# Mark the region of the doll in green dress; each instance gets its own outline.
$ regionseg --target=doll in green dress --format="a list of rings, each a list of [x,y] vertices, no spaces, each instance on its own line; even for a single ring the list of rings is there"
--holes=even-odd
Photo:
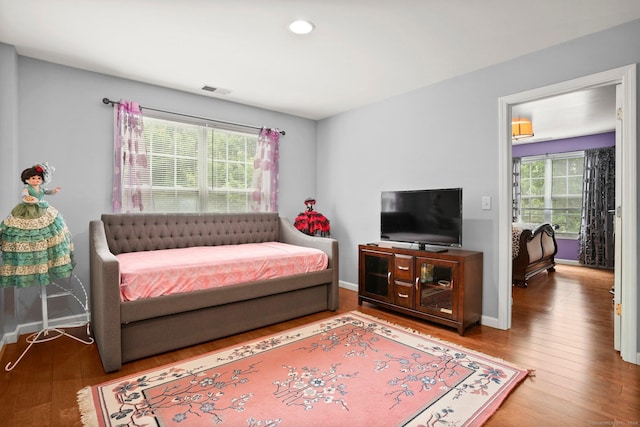
[[[25,186],[22,193],[22,200],[5,220],[0,223],[0,249],[2,253],[2,265],[0,265],[0,286],[5,287],[10,286],[23,287],[50,284],[55,278],[67,278],[71,276],[73,268],[73,247],[69,230],[59,212],[44,200],[45,195],[56,194],[60,189],[47,190],[42,186],[50,181],[54,169],[45,162],[26,169],[21,173],[21,179]]]

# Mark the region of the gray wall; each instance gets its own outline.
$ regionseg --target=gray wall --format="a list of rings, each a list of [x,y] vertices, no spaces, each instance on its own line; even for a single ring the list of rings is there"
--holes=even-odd
[[[318,199],[332,223],[332,234],[340,240],[341,280],[357,284],[357,244],[379,240],[380,191],[387,190],[451,187],[463,187],[463,247],[484,252],[484,275],[483,316],[498,317],[498,211],[498,101],[501,97],[635,63],[640,62],[640,19],[631,23],[544,50],[504,63],[461,76],[377,103],[323,120],[318,124]],[[481,197],[486,195],[492,198],[492,210],[481,210]]]
[[[14,47],[0,43],[0,218],[4,218],[13,206],[7,196],[11,187],[8,183],[15,179],[17,166],[15,166],[17,155],[17,107],[18,100],[17,83],[18,79],[17,60],[17,55]],[[15,306],[14,290],[10,288],[0,292],[0,339],[7,333],[16,329]],[[4,343],[0,340],[0,346]]]
[[[51,185],[63,187],[57,195],[48,197],[48,201],[61,212],[73,236],[77,264],[75,272],[88,289],[89,284],[88,225],[90,220],[98,219],[103,212],[110,212],[113,162],[113,108],[102,103],[102,98],[134,100],[144,106],[251,125],[277,127],[287,132],[280,140],[280,188],[279,199],[280,213],[292,220],[303,210],[305,197],[316,195],[316,122],[310,120],[203,96],[191,94],[58,65],[16,55],[13,47],[0,44],[0,87],[2,94],[0,108],[0,172],[2,179],[2,191],[0,195],[1,217],[6,216],[19,200],[22,185],[19,178],[21,170],[39,161],[46,161],[57,168]],[[35,287],[18,290],[17,308],[10,307],[2,320],[2,332],[15,332],[15,325],[41,320],[41,308]],[[71,301],[63,307],[52,307],[51,317],[81,313],[75,302]],[[13,288],[0,290],[5,300],[13,299]],[[4,155],[16,150],[14,157]],[[15,96],[4,96],[15,92]]]

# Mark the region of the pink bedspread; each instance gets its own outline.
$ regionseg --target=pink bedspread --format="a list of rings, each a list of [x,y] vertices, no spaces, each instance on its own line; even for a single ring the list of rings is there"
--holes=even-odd
[[[235,245],[185,248],[127,253],[117,255],[120,266],[121,300],[128,301],[158,296],[274,278],[326,269],[328,264],[328,255],[319,250],[276,242]]]

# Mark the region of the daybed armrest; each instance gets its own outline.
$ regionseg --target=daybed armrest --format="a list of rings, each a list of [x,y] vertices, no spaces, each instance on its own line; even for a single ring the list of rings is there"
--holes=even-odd
[[[296,229],[286,218],[280,216],[280,241],[283,243],[313,248],[321,250],[328,255],[328,268],[333,269],[332,284],[329,296],[328,306],[330,310],[334,311],[338,308],[339,296],[339,262],[338,241],[332,238],[311,236],[305,234]]]
[[[90,221],[89,237],[90,241],[90,288],[92,327],[94,337],[98,347],[105,372],[120,370],[122,364],[121,351],[120,299],[119,282],[119,264],[117,258],[110,251],[108,246],[103,222],[100,220]]]

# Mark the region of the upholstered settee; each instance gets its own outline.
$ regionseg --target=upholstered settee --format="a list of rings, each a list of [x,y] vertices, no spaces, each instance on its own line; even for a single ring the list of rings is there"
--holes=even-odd
[[[276,213],[243,213],[239,214],[103,214],[101,220],[90,221],[90,294],[92,329],[105,372],[118,371],[125,362],[208,341],[325,310],[335,311],[338,307],[338,242],[334,239],[304,235]],[[280,242],[301,247],[318,249],[326,254],[324,270],[315,271],[231,285],[131,300],[122,298],[120,255],[152,251],[161,252],[183,248],[227,249],[232,245],[250,244],[264,242]]]
[[[555,271],[555,256],[557,252],[557,246],[554,227],[547,223],[536,225],[528,224],[512,223],[513,236],[512,257],[512,276],[513,284],[520,286],[527,286],[528,279],[537,274],[546,270],[551,272]]]

